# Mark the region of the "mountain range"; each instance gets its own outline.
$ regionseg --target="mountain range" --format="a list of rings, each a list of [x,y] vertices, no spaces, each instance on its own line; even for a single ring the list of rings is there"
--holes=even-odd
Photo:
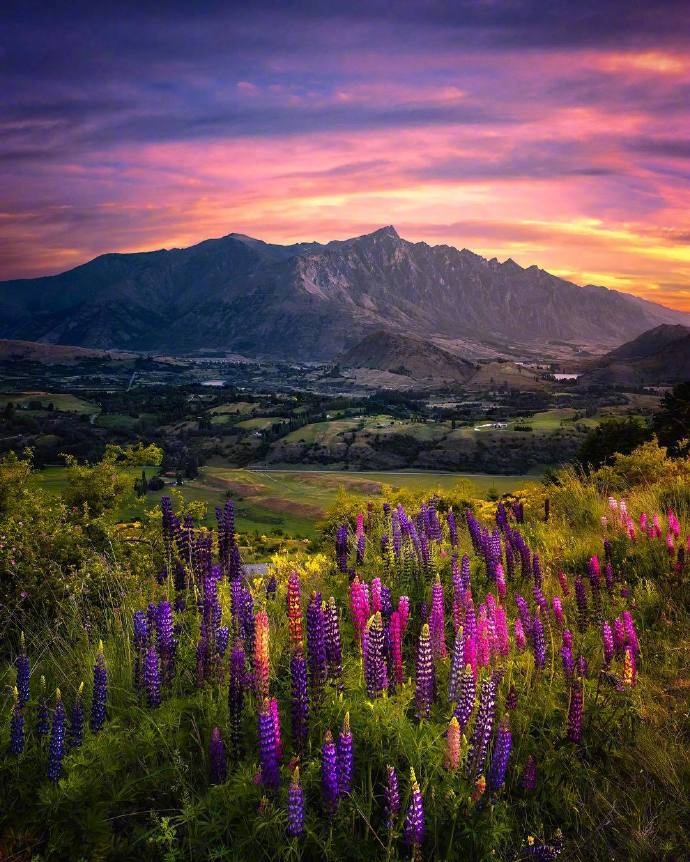
[[[205,241],[188,248],[105,255],[56,276],[0,282],[0,338],[178,354],[212,347],[250,356],[302,360],[330,360],[347,351],[369,334],[382,330],[432,342],[454,354],[477,355],[472,349],[481,346],[509,355],[525,348],[538,351],[550,342],[569,342],[603,351],[661,324],[690,324],[690,316],[604,287],[576,285],[534,266],[523,268],[512,260],[487,259],[466,249],[409,242],[389,226],[360,237],[326,243],[271,244],[239,234]]]

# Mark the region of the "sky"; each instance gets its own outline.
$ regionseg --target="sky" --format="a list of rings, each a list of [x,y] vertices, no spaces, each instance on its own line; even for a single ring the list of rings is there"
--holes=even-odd
[[[446,2],[213,2],[144,2],[38,3],[4,0],[0,16],[0,280],[61,272],[105,252],[178,247],[237,231],[274,242],[343,239],[392,223],[405,239],[465,247],[486,256],[537,265],[576,282],[601,284],[690,311],[690,19],[687,2],[486,0]]]

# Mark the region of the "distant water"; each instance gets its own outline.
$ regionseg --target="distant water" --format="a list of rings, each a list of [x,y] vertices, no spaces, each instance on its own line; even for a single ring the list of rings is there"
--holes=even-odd
[[[575,380],[582,376],[578,373],[557,373],[553,375],[555,380],[559,381],[566,380]]]
[[[207,381],[203,381],[201,385],[206,386],[216,387],[220,387],[224,386],[225,380],[208,380]]]

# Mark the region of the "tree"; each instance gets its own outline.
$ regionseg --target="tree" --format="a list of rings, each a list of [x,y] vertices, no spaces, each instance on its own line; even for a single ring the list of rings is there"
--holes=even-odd
[[[660,410],[654,416],[652,422],[653,429],[661,445],[666,446],[671,454],[675,455],[682,454],[687,448],[687,442],[690,438],[690,380],[677,385],[663,397]]]
[[[632,416],[624,419],[609,419],[603,422],[589,433],[583,442],[578,453],[578,460],[587,467],[597,468],[612,461],[614,454],[629,454],[640,445],[650,440],[652,434],[648,426]]]

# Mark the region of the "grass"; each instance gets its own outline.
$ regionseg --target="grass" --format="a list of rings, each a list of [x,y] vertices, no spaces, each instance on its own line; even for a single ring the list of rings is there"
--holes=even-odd
[[[33,401],[40,401],[43,409],[47,409],[49,404],[52,403],[56,411],[71,412],[82,414],[94,414],[100,411],[98,405],[71,394],[63,393],[53,393],[38,391],[29,391],[18,393],[0,393],[0,408],[4,408],[8,402],[24,407]]]

